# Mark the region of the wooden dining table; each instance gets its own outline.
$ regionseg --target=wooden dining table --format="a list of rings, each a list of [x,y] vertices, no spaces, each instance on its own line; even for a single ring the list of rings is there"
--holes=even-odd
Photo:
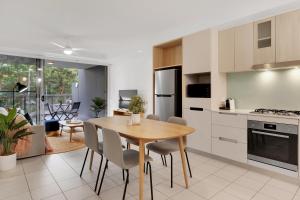
[[[180,151],[185,187],[188,188],[188,178],[186,172],[186,165],[184,153],[185,146],[184,141],[185,136],[189,135],[195,131],[195,129],[190,127],[172,123],[147,119],[141,119],[141,123],[138,125],[128,125],[129,117],[127,116],[114,116],[112,117],[95,118],[87,120],[100,128],[111,129],[119,133],[121,137],[138,140],[139,145],[139,199],[142,200],[144,199],[144,165],[145,147],[145,143],[159,140],[170,139],[178,139],[178,143]]]

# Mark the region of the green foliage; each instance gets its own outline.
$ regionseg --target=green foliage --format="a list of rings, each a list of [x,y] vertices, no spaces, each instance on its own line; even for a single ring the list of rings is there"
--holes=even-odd
[[[129,111],[130,111],[134,114],[144,113],[144,109],[145,101],[141,98],[143,97],[141,97],[137,95],[138,96],[133,96],[131,99],[130,103],[128,107]]]
[[[44,84],[47,90],[47,94],[71,94],[72,92],[72,83],[77,82],[78,80],[78,71],[77,69],[65,68],[60,68],[52,66],[46,66],[44,72]]]
[[[105,100],[100,97],[96,97],[92,99],[92,103],[93,103],[91,106],[91,110],[94,112],[96,117],[99,117],[100,112],[104,109],[105,109]]]
[[[11,110],[10,110],[7,116],[0,114],[0,144],[2,145],[3,149],[2,156],[5,155],[10,155],[14,153],[13,148],[12,150],[12,145],[17,143],[18,139],[22,139],[26,136],[33,134],[32,132],[28,132],[26,128],[21,129],[28,123],[27,120],[23,120],[17,123],[15,123],[16,118],[17,116],[17,112],[15,108]]]

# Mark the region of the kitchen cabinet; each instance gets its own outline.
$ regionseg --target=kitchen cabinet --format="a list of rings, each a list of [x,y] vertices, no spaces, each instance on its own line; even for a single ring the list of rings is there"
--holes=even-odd
[[[270,18],[258,21],[254,23],[254,65],[267,64],[275,63],[275,17]]]
[[[212,115],[212,153],[219,156],[223,157],[240,162],[247,163],[247,117],[248,116],[234,113],[229,113],[213,112]]]
[[[211,35],[211,30],[206,30],[204,31],[198,32],[194,34],[183,37],[182,43],[183,65],[183,74],[188,74],[199,73],[210,72],[211,70],[211,40],[212,42]]]
[[[250,71],[252,70],[253,62],[253,23],[249,23],[235,28],[235,46],[234,50],[235,66],[234,72],[246,71]]]
[[[291,61],[300,60],[300,10],[296,10],[298,11],[289,12],[278,16],[276,16],[276,62],[284,62]]]
[[[235,44],[235,28],[231,28],[231,29],[224,30],[219,32],[219,72],[234,72],[235,60],[234,56],[235,57],[234,53],[235,53],[234,49],[235,47],[234,42]]]
[[[196,107],[192,107],[188,109],[183,109],[183,117],[187,120],[188,126],[190,126],[196,129],[196,131],[192,134],[188,136],[188,141],[187,146],[194,149],[206,152],[211,153],[211,111],[203,109],[203,108]]]

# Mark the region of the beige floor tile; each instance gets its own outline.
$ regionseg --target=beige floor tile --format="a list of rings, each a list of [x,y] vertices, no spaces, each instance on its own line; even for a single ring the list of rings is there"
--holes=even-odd
[[[274,198],[280,200],[290,200],[294,197],[294,193],[286,191],[287,190],[278,189],[280,188],[270,185],[266,185],[260,190],[260,194],[261,193]]]
[[[218,187],[211,184],[207,182],[202,181],[191,187],[190,188],[191,191],[196,194],[204,198],[208,199],[215,195],[216,193],[220,192],[223,188]]]
[[[42,187],[53,184],[55,184],[55,182],[54,177],[53,179],[51,175],[44,175],[44,176],[39,174],[35,174],[37,175],[27,177],[27,182],[30,189],[31,190],[38,189],[36,188]]]
[[[61,191],[57,184],[55,183],[56,184],[52,184],[40,187],[36,189],[32,190],[31,191],[32,199],[35,200],[44,199],[48,197],[50,197],[59,193],[61,193]]]
[[[97,194],[87,185],[83,185],[85,186],[82,186],[75,188],[72,189],[64,192],[64,193],[67,198],[67,199],[72,200],[80,200],[85,199],[92,196],[94,196]]]
[[[44,200],[66,200],[65,196],[61,193],[59,194],[57,194],[53,196],[43,199]]]
[[[223,168],[214,174],[215,175],[225,179],[232,182],[233,181],[237,180],[240,177],[248,171],[239,167],[237,167],[230,165],[232,166],[227,166]]]
[[[225,192],[221,192],[217,194],[210,199],[213,200],[242,200],[232,195]]]
[[[31,196],[29,192],[24,192],[26,193],[22,193],[17,195],[15,195],[4,199],[7,200],[31,200]]]
[[[276,199],[269,196],[265,195],[261,193],[257,193],[253,198],[252,200],[276,200]]]
[[[58,184],[62,191],[66,191],[72,189],[86,184],[86,182],[78,176],[79,177],[74,177],[66,179],[59,181],[58,180]]]
[[[164,200],[168,199],[168,197],[157,190],[155,188],[153,191],[153,199],[158,200]],[[151,194],[150,189],[146,189],[144,192],[144,199],[147,200],[151,200]],[[135,198],[133,199],[139,200],[139,194],[136,195],[132,197]]]
[[[109,190],[101,192],[100,194],[100,198],[103,200],[109,200],[118,199],[122,199],[124,187],[118,186],[116,187],[115,187]],[[127,193],[126,195],[126,199],[130,199],[131,197],[133,200],[133,197]]]
[[[24,175],[22,176],[16,176],[9,178],[1,179],[0,184],[0,199],[5,199],[9,197],[25,193],[29,191],[25,176]]]
[[[243,176],[239,178],[233,183],[235,183],[246,188],[252,189],[256,191],[259,191],[265,184],[266,183],[262,182]]]
[[[276,179],[272,179],[266,184],[271,185],[277,187],[283,190],[285,190],[289,192],[295,193],[299,187],[298,185],[287,182],[280,180]]]
[[[163,194],[169,197],[170,197],[184,190],[184,187],[181,186],[176,184],[176,183],[173,184],[173,188],[170,187],[170,183],[168,180],[167,182],[163,182],[157,185],[156,185],[155,189],[156,189]]]
[[[229,185],[224,191],[243,200],[250,200],[256,193],[256,191],[252,189],[246,188],[237,184],[233,183],[234,184]]]
[[[185,190],[177,194],[170,198],[172,200],[185,200],[183,199],[190,200],[205,200],[205,199],[194,193],[188,190]]]

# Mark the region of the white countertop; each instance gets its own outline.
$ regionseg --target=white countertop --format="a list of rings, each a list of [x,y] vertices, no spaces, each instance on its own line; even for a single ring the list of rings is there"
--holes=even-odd
[[[223,110],[219,109],[215,110],[214,109],[211,111],[216,112],[222,113],[226,113],[231,114],[229,113],[236,114],[240,114],[256,116],[265,117],[269,117],[289,119],[295,119],[299,120],[300,118],[300,116],[290,116],[278,115],[266,114],[262,114],[250,113],[254,110],[252,109],[243,109],[227,110]]]

